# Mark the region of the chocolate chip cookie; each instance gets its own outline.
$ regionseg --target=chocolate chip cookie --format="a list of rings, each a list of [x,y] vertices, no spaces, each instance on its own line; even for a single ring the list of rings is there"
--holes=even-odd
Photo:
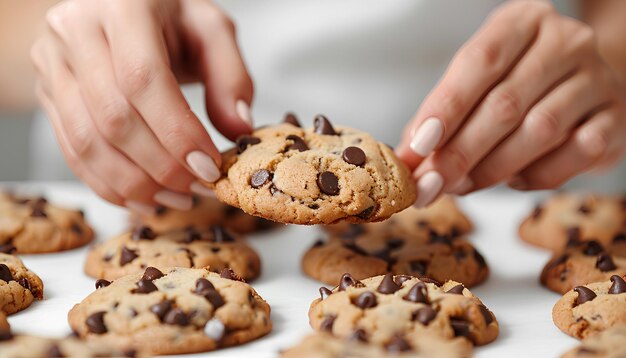
[[[230,268],[241,277],[247,280],[252,280],[260,274],[261,266],[260,259],[256,252],[241,239],[220,226],[214,226],[210,229],[201,230],[191,229],[178,230],[159,234],[155,233],[150,227],[143,226],[132,231],[98,244],[89,252],[85,264],[85,272],[92,277],[113,280],[128,274],[141,273],[147,266],[164,267],[209,268],[210,271],[219,272],[226,268]]]
[[[237,208],[222,203],[214,198],[210,198],[194,196],[193,206],[191,210],[187,211],[183,211],[162,207],[158,207],[155,216],[144,216],[134,213],[131,215],[131,222],[135,227],[142,226],[148,226],[157,232],[163,232],[191,227],[202,229],[208,228],[214,225],[220,225],[232,232],[240,234],[248,234],[266,231],[278,227],[280,224],[261,218],[249,215]]]
[[[447,339],[462,337],[477,345],[484,345],[494,340],[498,334],[498,323],[493,314],[471,292],[458,282],[450,281],[441,284],[433,280],[401,275],[394,276],[390,274],[365,279],[360,281],[348,274],[343,274],[339,286],[331,291],[325,288],[320,289],[321,298],[315,300],[310,307],[309,314],[310,324],[315,330],[329,333],[339,337],[349,337],[359,330],[363,331],[369,342],[384,346],[393,342],[396,336],[404,337],[408,335],[435,334]]]
[[[397,275],[403,274],[421,277],[429,277],[439,281],[454,280],[462,283],[468,288],[484,282],[489,274],[489,269],[483,256],[465,239],[439,235],[434,231],[425,232],[415,228],[412,233],[398,229],[393,225],[383,228],[387,222],[361,225],[366,228],[362,231],[356,226],[352,226],[352,231],[347,231],[340,234],[331,234],[327,240],[318,240],[304,255],[302,261],[302,269],[308,276],[331,285],[338,285],[341,273],[350,272],[357,280],[390,272]],[[371,225],[377,225],[377,228],[367,228]]]
[[[93,230],[86,222],[82,211],[65,209],[51,204],[44,198],[29,198],[19,197],[0,191],[0,247],[0,251],[5,251],[14,246],[17,253],[41,253],[54,252],[72,249],[89,243],[94,237]]]
[[[339,358],[348,357],[371,358],[387,358],[391,357],[410,358],[471,358],[472,347],[466,340],[459,338],[448,340],[435,335],[413,335],[409,337],[396,336],[390,343],[383,347],[368,343],[368,339],[363,330],[358,330],[350,337],[345,339],[339,338],[326,333],[318,333],[307,336],[297,345],[283,352],[281,356],[285,358]]]
[[[224,175],[213,186],[218,198],[225,203],[238,207],[250,214],[279,222],[310,225],[315,224],[329,224],[344,220],[355,223],[381,221],[411,205],[416,200],[416,188],[408,169],[395,155],[392,149],[377,141],[366,133],[346,127],[333,127],[326,117],[319,115],[314,119],[314,128],[304,129],[292,122],[258,129],[251,135],[238,138],[234,149],[224,153],[222,168]]]
[[[619,197],[600,196],[594,195],[557,194],[535,208],[529,217],[524,220],[520,227],[519,232],[522,239],[530,244],[549,249],[557,252],[563,250],[568,243],[574,243],[583,241],[594,240],[606,245],[626,237],[626,199]]]
[[[230,271],[226,270],[220,275],[204,269],[172,268],[165,269],[147,268],[144,273],[124,276],[111,283],[100,284],[96,290],[69,312],[68,318],[71,328],[82,338],[88,341],[106,343],[116,347],[122,347],[132,344],[150,354],[181,354],[208,351],[244,343],[271,332],[270,307],[251,286],[243,282]]]
[[[392,230],[400,230],[413,235],[443,236],[453,238],[469,234],[473,228],[473,224],[457,204],[453,197],[444,195],[428,207],[419,209],[412,206],[396,214],[390,218],[382,222],[362,224],[352,224],[344,222],[332,225],[322,226],[326,231],[333,234],[346,235],[356,231],[376,233]]]
[[[613,275],[609,280],[591,283],[583,286],[578,286],[564,295],[555,305],[552,312],[553,320],[556,326],[565,333],[576,338],[581,339],[592,336],[613,326],[626,323],[626,283],[623,276]]]
[[[592,240],[593,241],[580,242],[569,246],[565,252],[556,255],[547,263],[542,272],[540,278],[540,283],[553,291],[563,294],[575,287],[589,283],[607,280],[614,275],[619,275],[621,276],[626,274],[626,258],[611,254],[610,245],[607,251],[599,242]]]
[[[43,297],[43,284],[40,278],[32,272],[27,269],[19,258],[8,254],[0,253],[0,311],[10,315],[29,307],[34,300],[41,300]]]
[[[564,354],[561,358],[621,358],[626,357],[626,344],[624,344],[626,337],[626,325],[618,325],[601,332],[594,336],[587,338],[577,347]]]
[[[89,358],[94,357],[111,357],[116,358],[126,357],[139,358],[148,356],[132,348],[120,349],[103,344],[88,344],[74,337],[59,339],[25,335],[13,335],[3,313],[0,310],[0,353],[3,358],[40,358],[63,357]]]

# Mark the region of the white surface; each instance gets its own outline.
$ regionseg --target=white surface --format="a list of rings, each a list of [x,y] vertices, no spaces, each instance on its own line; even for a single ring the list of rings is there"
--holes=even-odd
[[[517,238],[517,226],[520,220],[533,206],[537,198],[528,194],[489,191],[461,199],[461,204],[478,226],[471,239],[485,256],[491,268],[491,277],[482,285],[472,289],[495,314],[500,324],[500,335],[494,343],[474,350],[477,358],[500,357],[555,357],[576,344],[575,340],[561,333],[551,322],[551,309],[559,296],[541,287],[538,282],[538,276],[549,254],[522,244]],[[250,344],[196,356],[225,357],[276,357],[279,350],[290,346],[312,331],[308,325],[307,313],[310,302],[318,296],[319,283],[304,276],[300,270],[300,256],[319,235],[318,228],[291,226],[267,234],[251,237],[248,242],[257,249],[262,257],[263,275],[252,285],[272,307],[273,333]],[[70,330],[66,322],[66,315],[70,308],[94,290],[94,279],[85,276],[82,269],[87,247],[64,253],[22,256],[26,265],[41,277],[45,286],[45,299],[22,312],[9,317],[15,331],[35,334],[61,336],[68,334]],[[33,193],[45,193],[52,201],[82,207],[97,231],[99,240],[103,240],[124,230],[126,226],[125,211],[105,203],[82,186],[68,183],[40,184],[33,183],[27,186],[22,185],[17,187]],[[16,187],[9,184],[0,186]]]

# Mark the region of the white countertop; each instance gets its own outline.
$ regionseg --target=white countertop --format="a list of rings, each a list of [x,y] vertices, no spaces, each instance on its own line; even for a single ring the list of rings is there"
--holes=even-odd
[[[517,237],[517,227],[520,221],[533,207],[537,200],[537,195],[491,190],[460,199],[460,203],[477,226],[470,239],[484,255],[491,269],[491,275],[486,283],[472,289],[495,314],[500,324],[500,335],[495,342],[474,351],[477,358],[500,357],[556,357],[577,344],[576,340],[561,333],[551,321],[551,308],[560,296],[538,285],[538,275],[548,259],[550,254],[523,244]],[[266,234],[252,236],[248,241],[262,255],[263,275],[251,284],[272,307],[273,333],[256,341],[238,347],[184,357],[276,357],[279,350],[295,344],[300,338],[312,331],[308,324],[307,312],[310,302],[318,296],[319,283],[304,276],[300,269],[300,257],[319,235],[318,228],[292,225]],[[66,319],[68,310],[94,290],[94,279],[86,276],[82,270],[87,247],[62,253],[22,256],[27,266],[42,278],[45,288],[45,300],[35,303],[28,309],[11,316],[9,320],[15,332],[55,336],[63,336],[71,332]],[[36,194],[45,194],[51,201],[69,206],[82,207],[96,231],[100,241],[126,230],[126,212],[101,200],[79,183],[58,183],[32,183],[26,184],[0,183],[0,187],[10,187]]]

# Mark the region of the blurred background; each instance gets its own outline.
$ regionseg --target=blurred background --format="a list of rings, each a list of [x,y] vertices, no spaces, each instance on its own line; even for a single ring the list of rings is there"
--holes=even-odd
[[[295,111],[304,125],[310,125],[314,114],[323,113],[333,122],[366,130],[382,141],[394,146],[398,143],[402,130],[430,89],[435,85],[455,51],[479,26],[488,14],[501,1],[428,1],[402,0],[391,2],[354,0],[342,1],[255,1],[231,0],[217,2],[236,21],[241,49],[255,83],[254,120],[256,125],[279,122],[286,111]],[[0,103],[0,181],[73,179],[63,160],[45,115],[37,109],[9,110]],[[602,175],[588,174],[569,183],[568,187],[618,192],[626,190],[626,164]],[[231,145],[210,127],[204,109],[203,89],[198,85],[184,86],[185,94],[194,110],[203,121],[221,149]],[[0,90],[9,93],[14,89],[3,87],[3,79],[28,69],[29,63],[12,63],[6,57],[10,54],[0,52]],[[34,32],[26,21],[9,28],[6,22],[0,22],[0,42],[10,43],[20,36]],[[559,11],[577,17],[577,1],[557,1]],[[11,1],[0,0],[0,20],[11,12]],[[13,51],[25,51],[16,44]]]

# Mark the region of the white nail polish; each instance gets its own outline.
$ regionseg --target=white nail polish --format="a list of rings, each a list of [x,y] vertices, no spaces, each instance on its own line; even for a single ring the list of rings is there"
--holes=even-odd
[[[434,171],[429,171],[422,176],[417,183],[418,196],[414,206],[418,208],[422,208],[428,205],[434,201],[438,196],[444,184],[444,181],[442,177],[438,172]]]
[[[171,191],[165,190],[157,192],[154,196],[154,200],[160,204],[178,210],[187,211],[191,209],[193,205],[193,200],[191,196],[177,193]]]
[[[423,122],[415,133],[410,143],[410,148],[417,154],[423,157],[430,155],[440,142],[443,135],[443,123],[438,119],[433,117],[427,119]]]
[[[211,157],[204,153],[199,151],[195,151],[187,154],[186,160],[188,164],[198,177],[208,182],[214,182],[219,179],[221,174],[219,169]]]
[[[241,119],[251,125],[252,125],[252,114],[249,106],[246,102],[242,100],[238,100],[236,103],[236,112]]]
[[[196,194],[206,197],[214,198],[216,197],[214,191],[208,188],[199,182],[195,181],[190,186],[190,191],[191,191]]]
[[[129,200],[125,202],[125,206],[132,211],[144,216],[153,216],[156,214],[156,210],[157,209],[152,206],[138,202]]]

